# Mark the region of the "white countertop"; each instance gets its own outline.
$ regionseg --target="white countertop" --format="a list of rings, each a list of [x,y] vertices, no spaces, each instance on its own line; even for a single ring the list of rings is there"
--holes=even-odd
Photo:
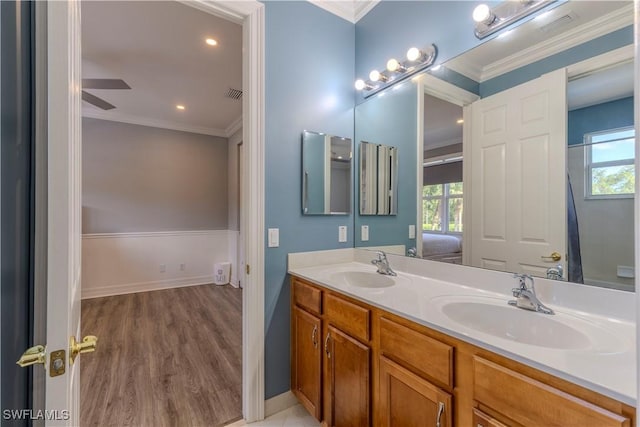
[[[352,297],[467,342],[513,359],[635,407],[636,403],[636,354],[634,313],[629,313],[631,305],[624,303],[625,297],[635,299],[633,294],[574,285],[567,290],[567,284],[536,279],[538,294],[543,303],[557,312],[553,316],[521,310],[529,316],[548,316],[553,320],[578,329],[588,322],[592,342],[585,346],[579,343],[572,349],[559,349],[527,344],[476,330],[455,321],[441,311],[444,302],[473,300],[496,305],[496,313],[514,314],[501,307],[520,310],[505,303],[512,298],[510,290],[517,283],[509,274],[390,256],[390,265],[398,274],[394,286],[382,288],[366,288],[353,286],[338,278],[340,272],[355,271],[375,273],[376,267],[370,264],[371,252],[355,249],[289,254],[289,273]],[[619,316],[604,309],[594,314],[590,304],[600,307],[606,306],[604,295],[617,303]],[[572,304],[560,304],[571,292],[581,294],[571,299]],[[468,283],[473,276],[473,287]],[[443,280],[448,275],[451,279]]]

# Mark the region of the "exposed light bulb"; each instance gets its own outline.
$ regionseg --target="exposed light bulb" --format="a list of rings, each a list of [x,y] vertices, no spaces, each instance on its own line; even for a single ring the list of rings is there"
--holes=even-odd
[[[355,89],[359,91],[363,90],[367,86],[363,79],[357,79],[355,83]]]
[[[369,75],[369,79],[372,81],[376,82],[376,81],[380,80],[381,74],[376,70],[372,70]]]
[[[480,4],[474,9],[473,14],[473,18],[475,22],[479,23],[483,23],[489,25],[495,18],[488,5],[484,4]]]
[[[395,72],[399,70],[400,70],[400,64],[396,59],[392,58],[393,59],[389,59],[386,65],[387,70],[391,72]]]
[[[412,47],[407,52],[406,56],[409,61],[413,62],[418,60],[422,55],[422,53],[418,48]]]

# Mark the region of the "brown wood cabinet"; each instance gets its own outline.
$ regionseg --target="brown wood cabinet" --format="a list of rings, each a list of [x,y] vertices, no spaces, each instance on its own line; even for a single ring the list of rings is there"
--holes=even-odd
[[[306,409],[326,426],[435,427],[536,427],[541,426],[584,427],[630,427],[635,425],[635,408],[570,382],[470,344],[334,291],[292,277],[292,390]]]

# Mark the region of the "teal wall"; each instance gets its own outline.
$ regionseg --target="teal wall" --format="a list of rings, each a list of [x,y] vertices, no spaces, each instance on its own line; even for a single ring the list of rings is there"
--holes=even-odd
[[[302,216],[301,137],[303,130],[322,132],[353,139],[354,74],[355,30],[354,25],[305,1],[265,1],[265,34],[266,87],[265,112],[265,235],[267,228],[280,228],[280,247],[265,249],[265,397],[269,398],[290,390],[290,293],[287,272],[287,253],[353,246],[353,216]],[[338,225],[348,225],[349,237],[347,243],[338,243]]]
[[[629,126],[633,126],[634,122],[634,99],[633,96],[621,99],[575,110],[569,112],[568,117],[568,145],[582,144],[584,135],[587,133]]]

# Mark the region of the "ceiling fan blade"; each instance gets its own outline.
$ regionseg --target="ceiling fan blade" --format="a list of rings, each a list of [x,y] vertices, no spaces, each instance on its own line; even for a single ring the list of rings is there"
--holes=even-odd
[[[87,102],[95,106],[104,110],[110,110],[115,108],[115,106],[102,99],[83,90],[82,93],[82,100]]]
[[[120,79],[82,79],[82,85],[83,89],[132,89],[124,80]]]

